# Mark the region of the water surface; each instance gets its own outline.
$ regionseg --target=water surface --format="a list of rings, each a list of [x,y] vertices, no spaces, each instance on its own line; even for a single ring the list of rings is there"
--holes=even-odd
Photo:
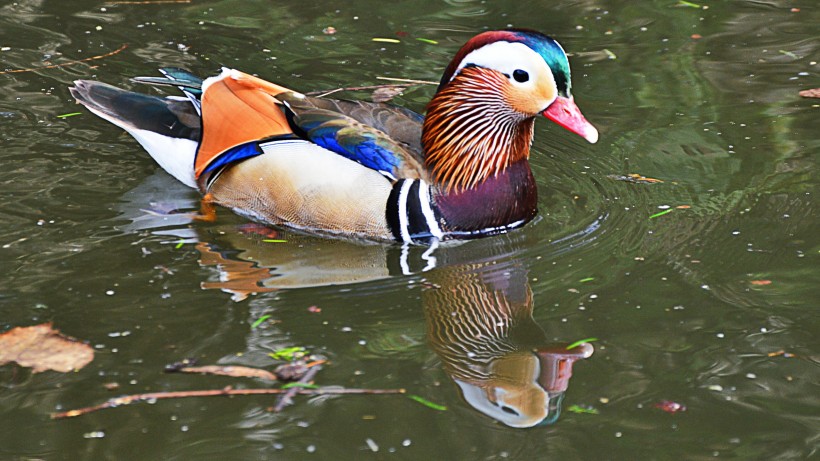
[[[0,366],[0,457],[12,459],[613,459],[806,459],[818,449],[818,256],[817,100],[799,99],[797,91],[818,86],[818,9],[785,1],[732,1],[676,7],[674,1],[477,2],[473,1],[356,2],[354,7],[321,1],[296,4],[232,0],[155,4],[30,1],[6,2],[0,9],[0,56],[5,70],[35,69],[27,72],[0,74],[0,135],[3,139],[0,202],[0,330],[45,322],[94,346],[97,358],[80,372],[36,374],[12,365]],[[512,26],[531,27],[555,36],[571,54],[575,100],[602,135],[594,146],[542,120],[538,122],[531,164],[539,186],[539,219],[510,234],[434,250],[331,240],[262,229],[222,209],[215,223],[194,222],[182,216],[159,217],[145,210],[197,210],[199,197],[162,172],[128,135],[74,105],[67,88],[75,78],[97,79],[133,89],[132,75],[152,75],[158,66],[181,66],[206,76],[227,65],[306,91],[379,84],[378,75],[436,81],[456,49],[477,31]],[[271,351],[299,345],[330,360],[316,378],[320,385],[403,389],[449,408],[440,412],[401,396],[300,397],[282,413],[269,412],[273,398],[255,397],[172,400],[113,409],[69,420],[50,421],[50,412],[94,404],[123,393],[268,385],[259,381],[162,373],[165,365],[188,357],[211,363],[272,368]],[[458,337],[438,337],[442,314],[499,314],[504,326],[480,345],[487,361],[473,364]],[[533,385],[550,366],[546,350],[587,337],[597,337],[593,356],[575,363],[565,392],[546,396]],[[552,401],[514,409],[544,422],[530,429],[511,427],[511,420],[484,410],[480,387]],[[411,87],[394,102],[422,112],[435,87]],[[647,185],[617,179],[633,173],[664,181]],[[686,411],[669,414],[656,406],[666,400],[685,405]],[[116,55],[69,66],[50,67],[111,52],[129,45]],[[371,41],[373,37],[398,38],[399,44]]]

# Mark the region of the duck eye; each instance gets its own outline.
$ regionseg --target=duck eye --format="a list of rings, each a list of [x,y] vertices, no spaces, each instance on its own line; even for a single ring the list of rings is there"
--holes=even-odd
[[[529,80],[529,74],[525,71],[520,69],[516,69],[513,73],[513,77],[516,81],[521,83],[525,82]]]

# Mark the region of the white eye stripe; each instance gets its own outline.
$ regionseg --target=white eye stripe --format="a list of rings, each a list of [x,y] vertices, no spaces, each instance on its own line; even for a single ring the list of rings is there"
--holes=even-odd
[[[525,71],[531,77],[525,82],[515,82],[519,85],[536,86],[536,76],[545,75],[552,79],[551,72],[541,56],[525,44],[502,41],[486,45],[467,54],[461,62],[453,76],[454,77],[464,68],[470,65],[474,65],[496,70],[512,78],[513,74],[517,70]]]

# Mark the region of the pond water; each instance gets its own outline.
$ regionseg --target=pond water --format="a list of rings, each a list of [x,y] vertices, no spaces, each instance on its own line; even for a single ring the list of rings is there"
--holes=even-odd
[[[493,1],[307,2],[222,1],[126,2],[20,0],[0,6],[0,134],[2,141],[0,180],[0,331],[44,322],[95,347],[95,361],[75,373],[33,373],[10,363],[0,368],[0,458],[7,459],[803,459],[816,456],[820,439],[818,372],[820,221],[817,202],[818,100],[800,98],[797,91],[818,87],[820,13],[812,2],[764,1],[679,2],[664,1]],[[595,146],[539,119],[531,161],[539,189],[539,218],[522,229],[496,237],[429,249],[323,239],[257,226],[221,208],[212,224],[158,211],[199,209],[198,196],[161,171],[128,135],[75,105],[67,89],[76,78],[97,79],[133,89],[132,75],[154,75],[157,67],[178,65],[204,76],[228,65],[304,91],[379,84],[378,76],[436,81],[458,47],[478,31],[511,26],[535,28],[557,38],[571,54],[575,100],[602,136]],[[274,396],[192,398],[140,403],[63,420],[49,419],[52,412],[93,405],[120,394],[201,389],[270,387],[255,379],[163,373],[165,365],[192,357],[202,365],[239,365],[273,369],[272,351],[297,345],[328,360],[314,378],[318,385],[378,389],[401,389],[448,409],[442,412],[401,395],[298,396],[281,413],[273,412]],[[435,87],[420,85],[407,90],[393,102],[422,112]],[[488,318],[484,330],[457,334],[473,318]],[[567,352],[566,345],[585,338],[598,340]],[[663,182],[627,181],[634,173]]]

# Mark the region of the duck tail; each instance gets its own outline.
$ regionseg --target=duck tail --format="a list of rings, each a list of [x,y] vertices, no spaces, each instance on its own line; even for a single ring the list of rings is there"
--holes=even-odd
[[[124,129],[142,145],[162,168],[188,186],[197,188],[194,172],[194,161],[201,137],[201,121],[196,84],[201,88],[201,80],[184,71],[174,69],[168,74],[164,74],[169,83],[160,83],[185,87],[186,97],[170,97],[162,98],[129,91],[96,81],[80,80],[74,82],[75,86],[69,89],[73,97],[95,114]],[[171,80],[170,73],[186,78]]]
[[[195,107],[197,113],[201,115],[201,100],[203,79],[184,69],[173,67],[159,68],[159,71],[164,77],[136,77],[132,78],[133,82],[162,86],[174,86],[184,93]]]

